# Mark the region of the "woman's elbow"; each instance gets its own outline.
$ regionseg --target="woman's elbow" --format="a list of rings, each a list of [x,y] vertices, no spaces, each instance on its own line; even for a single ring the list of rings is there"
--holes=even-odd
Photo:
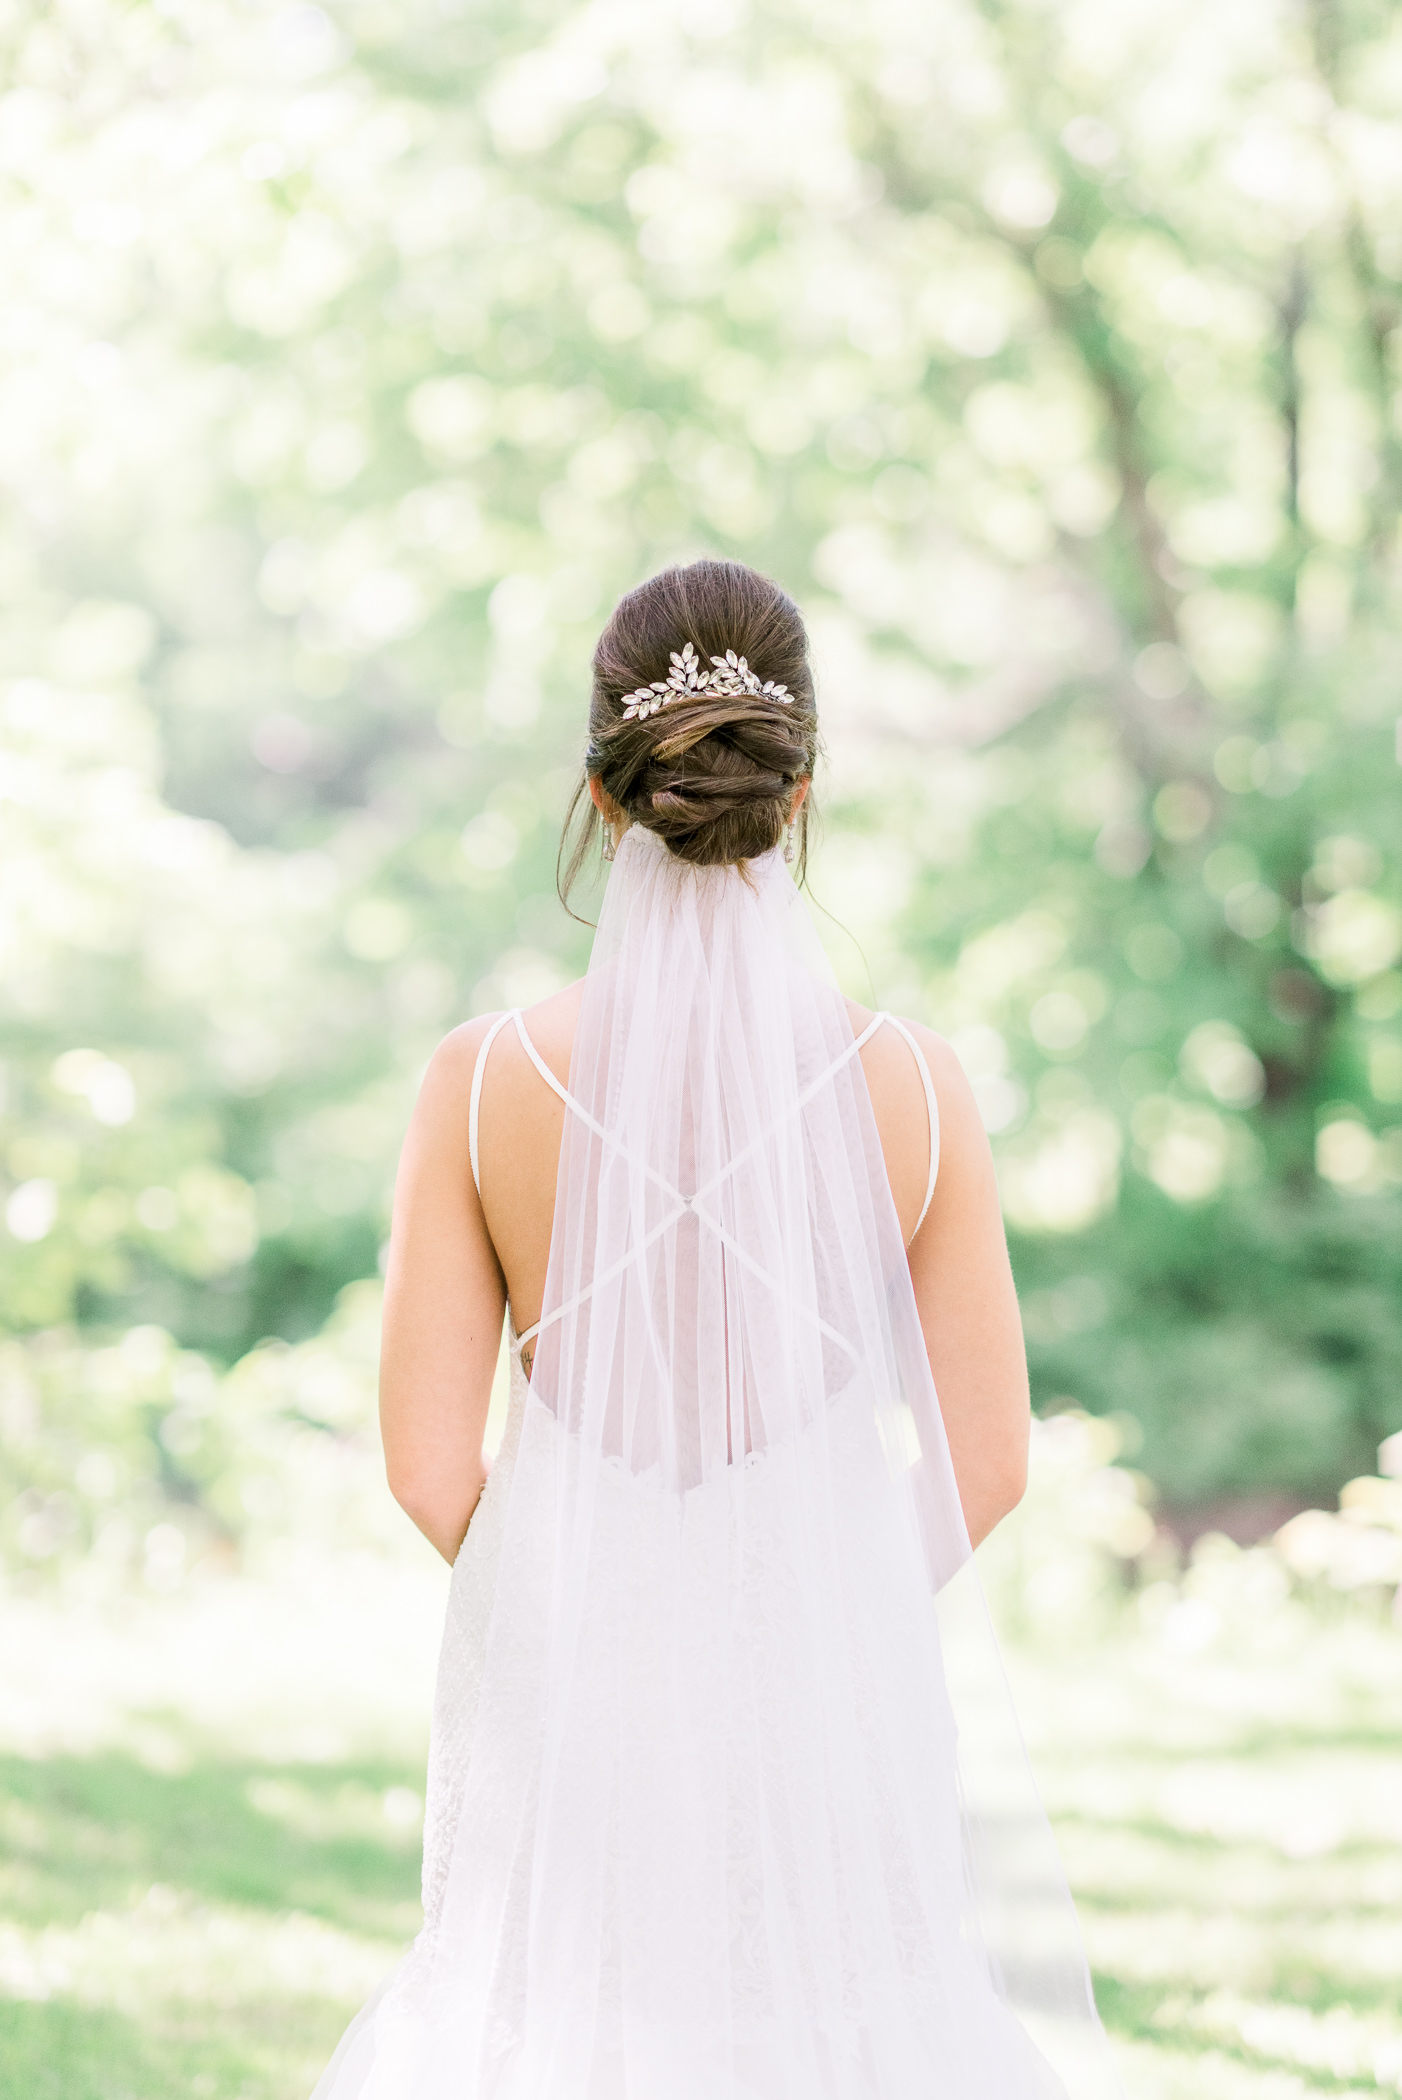
[[[386,1460],[386,1480],[391,1496],[402,1511],[416,1522],[434,1498],[432,1485],[417,1470]]]
[[[1026,1441],[1022,1441],[1000,1450],[995,1461],[982,1469],[976,1488],[966,1503],[966,1520],[972,1545],[977,1546],[1018,1506],[1026,1492],[1028,1473]]]
[[[435,1470],[386,1455],[386,1475],[390,1493],[400,1508],[446,1559],[452,1561],[461,1542],[486,1479],[486,1468],[481,1466],[473,1478],[445,1478],[441,1469]]]

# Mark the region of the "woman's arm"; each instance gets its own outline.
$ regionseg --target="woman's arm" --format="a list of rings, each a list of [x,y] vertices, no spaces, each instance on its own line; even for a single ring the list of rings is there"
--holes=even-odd
[[[989,1145],[967,1078],[949,1045],[928,1029],[912,1026],[930,1065],[940,1113],[940,1166],[930,1210],[907,1250],[918,1307],[970,1540],[976,1546],[1022,1498],[1026,1483],[1030,1410],[1025,1348]]]
[[[468,1105],[475,1058],[492,1016],[458,1028],[439,1045],[426,1073],[402,1151],[396,1183],[384,1310],[380,1381],[380,1418],[389,1486],[397,1501],[449,1564],[455,1559],[486,1477],[482,1443],[502,1331],[506,1290],[471,1174],[468,1144]]]

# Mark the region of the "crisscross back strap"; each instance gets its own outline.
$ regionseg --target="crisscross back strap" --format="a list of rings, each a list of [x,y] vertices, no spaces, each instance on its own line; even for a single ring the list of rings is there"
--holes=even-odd
[[[584,1112],[539,1053],[525,1026],[522,1010],[517,1009],[512,1016],[518,1037],[530,1060],[543,1079],[567,1106],[583,1116]]]
[[[792,1113],[799,1113],[813,1095],[860,1051],[887,1021],[906,1041],[916,1061],[924,1088],[928,1117],[930,1159],[926,1193],[915,1231],[919,1230],[929,1210],[937,1177],[939,1149],[938,1105],[927,1061],[911,1030],[895,1016],[881,1010],[843,1052],[793,1103]],[[526,1028],[521,1009],[499,1015],[483,1038],[474,1068],[469,1101],[469,1148],[471,1171],[480,1196],[478,1133],[481,1091],[487,1057],[495,1037],[509,1021],[513,1023],[522,1046],[535,1069],[557,1096],[603,1138],[608,1136],[557,1077],[537,1049]],[[730,1244],[718,1224],[696,1208],[701,1197],[710,1193],[766,1141],[762,1136],[731,1160],[718,1180],[691,1198],[680,1198],[680,1207],[647,1237],[650,1244],[690,1209]],[[599,1276],[579,1296],[544,1317],[550,1322],[574,1308],[606,1279]],[[537,1335],[543,1322],[537,1322],[515,1338],[518,1351]],[[817,1324],[836,1341],[843,1341],[819,1317]],[[640,1249],[616,1266],[626,1267]],[[675,1198],[681,1192],[668,1189]]]

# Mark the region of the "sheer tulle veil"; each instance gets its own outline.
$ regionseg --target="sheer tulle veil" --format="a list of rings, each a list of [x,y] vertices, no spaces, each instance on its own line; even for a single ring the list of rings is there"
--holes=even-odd
[[[738,868],[686,866],[635,823],[613,865],[576,1031],[543,1318],[509,1484],[472,1732],[448,1801],[430,1798],[425,1927],[409,1958],[350,2031],[317,2096],[379,2100],[1110,2100],[1117,2091],[1066,1886],[1019,1740],[968,1544],[910,1279],[852,1027],[803,902],[777,850]]]

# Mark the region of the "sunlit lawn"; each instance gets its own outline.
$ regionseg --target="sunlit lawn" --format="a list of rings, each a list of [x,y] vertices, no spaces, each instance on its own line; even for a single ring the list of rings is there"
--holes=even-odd
[[[124,1750],[83,1757],[5,1760],[5,1984],[25,1994],[0,2006],[0,2050],[5,2093],[52,2096],[54,2100],[138,2100],[165,2094],[290,2095],[311,2087],[318,2057],[329,2055],[357,1980],[368,1987],[415,1925],[416,1860],[413,1848],[381,1812],[387,1789],[392,1812],[413,1769],[370,1764],[276,1767],[206,1755],[189,1773],[153,1773]]]
[[[1041,1779],[1081,1910],[1103,2015],[1120,2042],[1127,2091],[1148,2100],[1279,2100],[1310,2092],[1402,2090],[1402,1778],[1397,1638],[1362,1625],[1323,1627],[1279,1654],[1180,1655],[1143,1636],[1070,1667],[1017,1661]]]
[[[346,1571],[301,1571],[278,1588],[224,1582],[186,1598],[106,1610],[14,1602],[4,1611],[11,1668],[1,1693],[0,2092],[28,2100],[158,2100],[189,2095],[304,2100],[348,2017],[410,1938],[416,1924],[421,1756],[442,1582],[425,1564],[383,1576],[368,1557]],[[1232,1625],[1206,1645],[1193,1621],[1170,1639],[1142,1620],[1095,1645],[1015,1656],[1021,1702],[1082,1911],[1104,2013],[1119,2042],[1128,2093],[1151,2100],[1279,2100],[1314,2092],[1402,2090],[1402,1795],[1397,1758],[1402,1648],[1395,1633],[1357,1608],[1326,1623],[1292,1608],[1266,1616],[1246,1650]]]

